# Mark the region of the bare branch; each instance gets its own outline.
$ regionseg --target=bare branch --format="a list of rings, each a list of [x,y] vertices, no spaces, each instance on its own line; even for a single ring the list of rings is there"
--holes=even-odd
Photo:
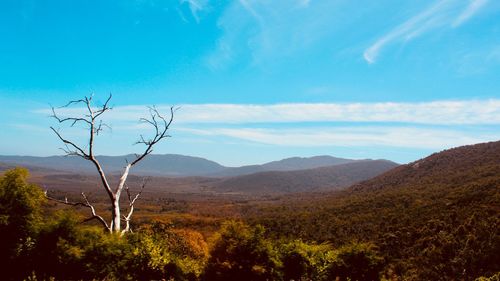
[[[62,137],[62,136],[57,130],[52,127],[50,127],[52,130],[65,145],[66,147],[70,146],[74,148],[76,151],[65,150],[67,153],[68,154],[75,154],[82,157],[86,159],[89,159],[90,157],[86,152],[85,154],[84,150],[74,143]]]
[[[106,124],[101,121],[103,120],[100,120],[98,125],[96,129],[95,127],[95,134],[98,135],[99,135],[100,132],[103,131],[104,128],[106,128],[110,130],[111,130],[111,127]]]
[[[70,101],[66,104],[58,108],[63,108],[68,107],[73,104],[84,103],[86,103],[87,98],[85,96],[85,99],[74,100]]]
[[[90,203],[86,195],[82,192],[81,194],[85,202],[72,202],[68,201],[67,197],[64,198],[64,200],[59,199],[48,196],[47,191],[45,191],[45,197],[49,200],[53,201],[67,205],[74,206],[80,206],[89,208],[91,210],[92,216],[84,220],[83,221],[83,222],[87,222],[91,220],[96,219],[107,229],[111,231],[110,227],[108,225],[104,219],[96,213],[94,206]]]
[[[126,190],[128,199],[129,201],[129,206],[133,206],[134,205],[136,200],[139,198],[143,191],[146,185],[149,181],[150,180],[149,178],[145,178],[144,180],[143,178],[143,183],[142,183],[140,191],[136,194],[134,198],[131,197],[130,189],[129,189],[128,185],[125,185]]]
[[[98,117],[106,111],[112,109],[112,107],[109,107],[108,104],[112,97],[112,94],[110,94],[106,101],[100,109],[94,112],[94,119]]]
[[[136,164],[143,159],[153,151],[153,146],[166,137],[170,137],[167,133],[168,130],[173,121],[176,109],[173,107],[170,108],[170,117],[168,120],[159,113],[155,106],[151,106],[153,107],[149,107],[150,115],[150,119],[142,118],[141,117],[141,121],[149,124],[153,126],[155,130],[155,134],[152,139],[146,140],[141,134],[140,140],[135,143],[147,145],[145,151],[132,162],[131,161],[131,166]]]
[[[70,117],[63,118],[59,117],[55,111],[55,110],[52,106],[52,115],[49,116],[55,119],[60,123],[69,122],[67,121],[71,122],[70,127],[73,127],[76,123],[80,122],[83,122],[89,125],[92,123],[88,120],[84,118],[80,118]]]
[[[78,122],[84,122],[89,125],[89,129],[88,152],[85,152],[84,149],[78,146],[74,143],[62,137],[60,133],[52,127],[51,128],[65,145],[67,149],[63,149],[67,155],[75,155],[91,161],[95,166],[99,173],[102,182],[110,198],[112,199],[114,195],[108,183],[103,170],[100,164],[94,156],[93,153],[94,137],[102,131],[104,127],[109,127],[100,120],[96,128],[96,118],[105,112],[111,109],[108,105],[112,96],[111,93],[103,106],[96,110],[92,109],[92,96],[77,100],[71,101],[62,107],[67,107],[74,104],[78,104],[82,103],[86,106],[88,113],[85,118],[59,118],[55,112],[54,108],[52,108],[53,113],[53,117],[57,119],[61,123],[67,121],[72,121],[71,127]],[[73,148],[69,150],[68,145]]]
[[[134,211],[134,205],[137,199],[139,198],[143,191],[146,185],[149,180],[149,178],[144,178],[143,181],[140,191],[132,198],[129,186],[125,184],[125,188],[129,202],[128,214],[123,216],[123,220],[124,220],[126,225],[124,229],[122,231],[122,235],[127,232],[130,231],[130,222],[132,215]]]
[[[95,209],[90,203],[88,199],[84,193],[82,192],[81,194],[85,201],[87,206],[88,207],[90,208],[93,216],[93,218],[98,219],[103,225],[105,227],[111,231],[110,227],[108,226],[106,222],[101,216],[97,215]]]

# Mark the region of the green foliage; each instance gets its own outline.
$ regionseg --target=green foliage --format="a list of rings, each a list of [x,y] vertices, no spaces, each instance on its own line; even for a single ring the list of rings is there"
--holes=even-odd
[[[298,240],[287,241],[281,240],[270,240],[264,237],[265,229],[261,226],[252,227],[240,222],[231,221],[224,224],[215,238],[205,274],[205,280],[315,280],[320,281],[337,280],[379,280],[379,275],[384,265],[384,260],[372,243],[352,243],[334,250],[329,244],[311,244]]]
[[[224,224],[221,230],[215,236],[205,274],[205,280],[240,280],[244,281],[273,280],[278,280],[280,263],[277,251],[270,241],[264,237],[264,228],[259,226],[252,228],[240,222],[231,221]]]
[[[167,280],[197,280],[204,267],[207,256],[207,247],[202,236],[198,232],[173,230],[163,225],[157,224],[145,228],[134,234],[128,234],[123,237],[105,232],[101,228],[80,226],[77,216],[64,212],[41,230],[36,247],[33,252],[33,268],[38,278],[43,279],[54,277],[58,280]]]
[[[41,206],[44,201],[44,196],[42,190],[35,185],[27,183],[27,179],[29,175],[27,169],[17,168],[7,171],[0,179],[0,264],[7,269],[3,273],[5,279],[14,278],[20,271],[25,270],[25,265],[22,261],[34,243],[34,239],[41,219]],[[10,270],[15,268],[11,264],[22,265],[22,268],[11,272]]]
[[[282,258],[283,266],[284,280],[316,280],[320,281],[337,280],[361,280],[365,281],[374,280],[379,280],[379,275],[384,265],[384,260],[380,255],[375,246],[371,243],[351,243],[337,249],[333,249],[330,245],[324,244],[309,244],[299,240],[295,240],[280,247],[280,253]]]
[[[129,234],[127,238],[129,243],[133,246],[131,264],[129,264],[129,271],[133,273],[134,279],[161,279],[188,280],[197,280],[202,272],[208,257],[208,247],[202,235],[198,232],[187,230],[177,230],[168,225],[158,222],[141,228],[137,234]]]
[[[480,277],[476,279],[474,280],[476,281],[500,281],[500,272],[498,272],[490,277]]]
[[[379,280],[379,274],[384,266],[384,259],[379,254],[375,246],[371,243],[351,243],[328,253],[327,261],[328,280],[334,280],[338,278],[339,280],[366,281]]]
[[[126,241],[115,234],[110,234],[97,227],[84,227],[80,225],[78,217],[70,213],[62,212],[53,218],[52,222],[46,224],[40,232],[36,246],[32,254],[33,268],[39,278],[45,278],[54,277],[58,280],[70,280],[115,279],[128,280],[127,272],[123,271],[130,256],[131,248]]]
[[[332,249],[330,245],[324,244],[316,245],[318,244],[309,244],[299,240],[292,240],[294,241],[280,243],[279,250],[282,262],[283,280],[327,280],[328,276],[327,274],[328,264],[327,258]]]
[[[454,155],[437,155],[414,164],[400,167],[389,173],[346,191],[318,198],[300,196],[279,203],[257,206],[253,209],[247,208],[246,219],[252,225],[264,225],[275,238],[284,239],[299,239],[330,244],[337,248],[349,244],[353,239],[359,241],[370,241],[378,247],[379,255],[385,258],[385,267],[382,272],[389,278],[398,277],[404,280],[472,280],[480,276],[491,276],[500,270],[500,161],[500,147],[497,143],[495,148],[482,153],[462,151],[452,151]]]

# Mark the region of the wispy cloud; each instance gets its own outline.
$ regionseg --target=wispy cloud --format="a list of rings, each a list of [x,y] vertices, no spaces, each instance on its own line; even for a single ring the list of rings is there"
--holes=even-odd
[[[450,1],[441,0],[431,6],[408,20],[380,38],[368,48],[364,51],[363,56],[368,63],[374,63],[383,47],[395,40],[408,40],[419,35],[427,29],[427,30],[439,24],[435,19],[450,3]]]
[[[231,64],[235,60],[249,62],[254,65],[263,65],[282,57],[286,57],[305,49],[320,38],[324,38],[326,34],[333,32],[335,26],[334,22],[338,21],[337,13],[342,13],[337,7],[340,1],[319,1],[312,5],[310,0],[284,1],[241,0],[230,3],[218,21],[218,25],[222,32],[222,36],[218,40],[215,50],[209,53],[206,60],[209,67],[213,69],[218,69]]]
[[[500,139],[500,99],[472,100],[441,101],[410,103],[385,102],[381,103],[302,103],[261,105],[249,104],[183,104],[176,113],[171,133],[183,141],[191,139],[202,139],[210,141],[225,141],[238,142],[243,145],[255,144],[282,147],[312,148],[351,147],[391,147],[403,149],[423,149],[438,150],[458,146],[496,140]],[[139,118],[148,116],[147,107],[140,105],[115,107],[103,117],[112,126],[114,134],[118,134],[122,138],[143,133],[147,136],[151,129],[148,124],[138,123]],[[61,108],[58,113],[62,116],[73,116],[84,114],[84,108]],[[170,106],[158,105],[156,109],[168,115]],[[49,115],[51,111],[44,109],[35,112]],[[71,135],[82,132],[77,129],[67,131]]]
[[[352,147],[369,146],[382,146],[408,148],[431,149],[442,149],[457,146],[496,140],[500,139],[500,133],[482,132],[466,132],[448,129],[437,129],[406,127],[383,127],[343,127],[333,128],[329,127],[311,128],[275,129],[249,128],[227,128],[191,129],[185,128],[184,131],[192,134],[206,136],[224,136],[263,144],[296,147],[313,147],[336,146]]]
[[[296,55],[303,56],[305,51],[317,47],[328,46],[332,56],[338,51],[355,49],[357,55],[360,49],[367,63],[374,63],[385,48],[393,44],[407,42],[431,31],[455,28],[461,26],[476,15],[482,9],[487,6],[489,0],[435,0],[432,4],[417,12],[401,23],[391,28],[380,36],[368,47],[358,45],[360,41],[352,41],[346,42],[344,33],[349,33],[351,29],[359,30],[365,33],[371,28],[365,26],[366,22],[358,21],[362,18],[367,18],[372,21],[383,23],[386,19],[380,15],[377,9],[370,5],[363,7],[355,7],[347,1],[314,1],[306,0],[284,1],[249,0],[238,0],[230,3],[225,9],[218,21],[218,26],[222,31],[214,50],[208,53],[205,60],[208,66],[213,69],[219,69],[224,68],[233,63],[249,63],[253,65],[266,66],[271,62],[279,62],[281,58],[289,57]],[[349,14],[348,19],[344,14]]]
[[[208,3],[208,0],[180,0],[180,2],[181,4],[186,3],[188,4],[192,15],[196,22],[198,23],[200,22],[199,13],[200,12],[205,9]]]
[[[261,16],[256,11],[252,5],[246,0],[239,0],[239,2],[244,9],[249,12],[249,14],[253,16],[258,22],[263,23],[263,20]]]
[[[488,45],[479,47],[472,51],[461,52],[457,52],[456,57],[454,64],[456,73],[461,76],[465,76],[478,75],[486,73],[490,69],[492,69],[499,66],[500,60],[500,44],[496,44],[498,45],[490,46]]]
[[[13,124],[9,124],[8,126],[17,129],[15,130],[20,130],[28,132],[35,132],[39,133],[41,132],[45,133],[49,132],[50,129],[49,128],[38,125],[29,124],[19,123],[15,123]]]
[[[375,63],[381,51],[388,45],[395,42],[405,42],[413,39],[421,35],[426,32],[440,28],[445,28],[450,26],[457,27],[463,24],[478,12],[489,0],[470,0],[468,4],[464,1],[456,0],[439,0],[429,7],[412,17],[395,28],[378,39],[369,47],[364,51],[363,56],[366,61],[371,64]]]
[[[487,124],[500,125],[500,99],[494,99],[490,100],[470,100],[440,101],[409,103],[388,102],[376,103],[297,103],[262,105],[248,104],[189,104],[181,105],[175,116],[176,123],[209,123],[232,124],[267,123],[333,122],[379,122],[429,124],[436,125]],[[145,106],[122,106],[112,109],[107,118],[116,121],[131,121],[136,120],[148,114]],[[76,108],[62,108],[59,113],[68,116],[82,113],[82,109]],[[162,111],[169,112],[169,107],[161,105],[157,107]],[[39,113],[51,114],[49,110],[38,110]]]
[[[455,20],[452,24],[453,27],[457,27],[461,25],[471,18],[473,16],[484,6],[488,3],[488,0],[470,0],[469,4]]]
[[[299,5],[299,6],[304,7],[308,7],[310,5],[311,1],[312,0],[300,0],[298,1]]]
[[[425,124],[500,124],[500,100],[489,100],[485,101],[440,101],[417,103],[396,103],[392,102],[382,103],[319,103],[297,104],[256,105],[220,104],[183,105],[178,115],[179,122],[194,123],[231,123],[235,124],[250,123],[312,122],[399,122]]]

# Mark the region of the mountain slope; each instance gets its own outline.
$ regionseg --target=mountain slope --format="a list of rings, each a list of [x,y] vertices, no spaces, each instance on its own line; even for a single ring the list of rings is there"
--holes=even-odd
[[[282,160],[269,162],[261,165],[250,165],[239,167],[228,168],[221,172],[214,174],[214,176],[220,176],[227,177],[245,175],[261,172],[270,171],[291,171],[308,169],[312,169],[320,167],[324,167],[354,162],[358,160],[347,159],[328,156],[316,156],[312,157],[295,157],[283,159]]]
[[[251,193],[255,194],[264,193],[277,193],[300,192],[327,190],[336,190],[373,177],[389,170],[397,166],[394,162],[383,160],[365,160],[331,166],[312,169],[289,171],[280,171],[262,172],[230,178],[222,181],[214,187],[214,190],[221,192]]]
[[[490,276],[500,271],[500,186],[500,141],[455,148],[441,152],[415,162],[397,167],[377,177],[355,185],[342,192],[294,196],[272,206],[263,206],[247,213],[247,218],[250,222],[262,224],[268,228],[270,233],[308,240],[327,241],[335,245],[344,245],[354,241],[372,241],[386,259],[386,269],[401,276],[400,280],[472,280],[480,276]]]
[[[264,164],[262,166],[269,170],[280,171],[300,170],[305,169],[311,169],[321,167],[332,166],[334,165],[350,163],[356,161],[356,160],[340,158],[324,155],[322,156],[315,156],[307,158],[297,157],[287,158],[279,161],[275,161]]]
[[[402,165],[380,176],[352,187],[353,190],[376,190],[389,188],[393,189],[418,186],[422,188],[432,185],[442,185],[443,187],[455,184],[463,185],[469,182],[474,182],[492,176],[492,173],[499,171],[500,163],[500,142],[491,142],[483,144],[464,146],[443,151],[439,153],[435,153],[423,159],[410,163],[406,165]]]

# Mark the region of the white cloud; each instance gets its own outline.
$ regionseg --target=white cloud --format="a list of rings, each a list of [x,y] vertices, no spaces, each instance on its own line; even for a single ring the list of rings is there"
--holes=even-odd
[[[386,102],[376,103],[297,103],[262,105],[248,104],[190,104],[180,105],[180,109],[175,113],[175,123],[209,123],[232,124],[265,123],[290,123],[313,122],[382,122],[445,125],[500,125],[500,99],[491,99],[489,100],[470,100],[440,101],[409,103]],[[148,112],[146,106],[122,106],[115,108],[107,114],[106,119],[111,121],[135,121],[142,117],[147,116]],[[82,114],[82,109],[76,108],[61,108],[58,112],[64,116]],[[170,106],[158,105],[157,109],[168,114]],[[37,110],[41,113],[50,114],[50,110]]]
[[[309,49],[328,45],[331,53],[341,50],[354,49],[358,52],[360,47],[357,42],[347,42],[342,39],[342,32],[350,32],[354,27],[363,31],[365,22],[358,22],[358,18],[366,18],[370,19],[384,17],[377,13],[373,15],[373,3],[355,7],[350,1],[315,1],[313,6],[310,0],[282,1],[252,0],[238,0],[230,3],[226,8],[218,21],[218,26],[221,30],[222,34],[218,40],[214,50],[209,53],[205,59],[208,66],[213,69],[219,69],[227,67],[237,58],[240,62],[266,67],[272,62],[276,63],[281,59],[303,53]],[[488,0],[435,0],[431,5],[417,13],[378,38],[368,47],[363,52],[364,59],[369,63],[374,63],[383,49],[392,44],[407,42],[433,30],[460,26],[474,16],[482,8],[487,4]]]
[[[376,62],[377,58],[384,47],[397,41],[405,42],[413,39],[428,31],[449,26],[456,27],[464,23],[477,13],[489,0],[470,0],[467,6],[464,0],[439,0],[429,7],[406,21],[378,39],[369,47],[364,51],[363,56],[366,61],[371,64]]]
[[[251,4],[246,0],[239,0],[239,2],[243,8],[247,11],[258,21],[262,23],[263,21],[262,17],[258,14]]]
[[[374,63],[383,47],[395,40],[402,39],[410,40],[427,30],[437,26],[440,21],[436,21],[436,17],[440,16],[445,9],[450,7],[451,1],[441,0],[408,20],[380,38],[368,48],[364,51],[363,56],[368,63]]]
[[[470,0],[469,4],[463,11],[455,20],[452,24],[453,27],[457,27],[459,26],[468,20],[480,10],[486,4],[487,4],[488,0]]]
[[[208,66],[213,69],[219,69],[230,65],[236,57],[240,61],[248,62],[254,65],[264,66],[281,58],[288,57],[306,49],[311,46],[320,39],[324,39],[328,34],[332,34],[337,28],[336,22],[340,21],[340,16],[342,12],[339,7],[342,1],[319,1],[312,6],[310,0],[287,1],[239,0],[229,4],[218,21],[218,27],[222,30],[222,35],[218,40],[214,50],[207,55],[206,61]]]
[[[313,128],[273,129],[251,128],[211,128],[207,130],[201,129],[191,129],[185,128],[180,130],[193,134],[207,136],[224,136],[263,144],[296,147],[313,147],[336,146],[352,147],[369,146],[385,146],[407,148],[434,149],[440,149],[482,142],[498,140],[500,137],[500,133],[479,133],[475,132],[471,133],[454,130],[444,129],[435,129],[408,127],[343,127],[333,128],[329,127]]]
[[[188,3],[191,13],[196,22],[198,23],[200,22],[199,13],[200,12],[205,9],[208,4],[208,0],[180,0],[181,5],[182,4],[185,3]]]
[[[425,124],[500,124],[500,100],[489,100],[485,101],[440,101],[421,103],[394,103],[390,102],[384,103],[319,103],[297,104],[253,105],[219,104],[185,105],[179,110],[177,120],[188,123],[269,123],[292,122],[401,122]]]
[[[20,130],[28,132],[32,132],[41,133],[39,132],[45,133],[50,132],[48,127],[46,127],[38,125],[28,124],[19,123],[16,123],[7,125],[18,130]]]

